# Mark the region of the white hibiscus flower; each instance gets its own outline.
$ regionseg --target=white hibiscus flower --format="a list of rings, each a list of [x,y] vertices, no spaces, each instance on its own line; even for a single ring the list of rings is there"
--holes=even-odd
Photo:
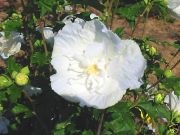
[[[9,38],[7,38],[6,39],[5,34],[4,32],[0,32],[0,56],[5,59],[6,59],[10,56],[15,54],[19,52],[21,47],[21,42],[23,42],[23,37],[20,33],[16,32],[12,32]]]
[[[176,111],[179,113],[180,113],[180,97],[176,96],[173,91],[171,94],[166,96],[164,100],[164,102],[170,104],[171,110]]]
[[[168,7],[176,18],[179,19],[180,19],[180,0],[168,0]]]
[[[143,76],[146,66],[146,62],[143,56],[137,43],[131,40],[122,40],[115,34],[111,31],[107,29],[105,25],[98,20],[92,20],[86,22],[80,19],[76,19],[74,22],[68,23],[63,27],[54,38],[54,46],[52,55],[52,59],[51,63],[56,70],[57,73],[51,76],[51,86],[53,90],[64,98],[70,101],[75,102],[79,102],[81,106],[96,107],[94,108],[103,109],[109,107],[115,104],[121,100],[127,89],[134,89],[139,88],[142,83],[141,78]]]

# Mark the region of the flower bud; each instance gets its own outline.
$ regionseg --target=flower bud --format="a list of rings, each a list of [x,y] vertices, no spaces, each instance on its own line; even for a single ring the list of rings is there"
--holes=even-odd
[[[180,123],[180,116],[178,117],[176,117],[175,120],[177,123]]]
[[[29,75],[30,72],[28,66],[25,67],[20,70],[20,73],[22,73],[26,75]]]
[[[2,110],[4,109],[2,105],[0,103],[0,111],[4,111]]]
[[[14,80],[15,78],[18,73],[19,72],[13,71],[11,75],[11,76]]]
[[[26,74],[22,73],[18,73],[15,78],[15,81],[17,85],[22,86],[26,85],[28,83],[29,79],[29,78]]]
[[[173,109],[172,116],[173,118],[177,118],[180,117],[180,113],[178,111],[174,111]]]
[[[5,75],[1,75],[0,78],[0,89],[2,89],[10,86],[10,84],[11,86],[13,82],[12,81],[9,77]]]
[[[159,104],[163,103],[164,99],[164,94],[159,93],[155,95],[155,102],[157,103],[161,103]]]
[[[166,78],[169,78],[173,76],[173,74],[171,70],[170,69],[166,69],[168,70],[165,70],[164,75]]]
[[[166,135],[175,135],[175,130],[173,129],[169,129],[166,133]]]
[[[22,18],[22,15],[21,14],[13,13],[12,16],[12,18]]]
[[[152,56],[156,55],[157,52],[156,49],[157,48],[151,47],[149,51],[150,55]]]
[[[158,85],[160,89],[166,89],[165,85],[161,83],[158,84]]]

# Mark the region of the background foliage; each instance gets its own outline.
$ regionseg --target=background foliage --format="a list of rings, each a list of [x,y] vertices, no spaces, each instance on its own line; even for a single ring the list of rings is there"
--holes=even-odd
[[[154,47],[150,46],[149,42],[154,42],[162,45],[173,46],[179,51],[179,42],[169,43],[154,40],[150,37],[143,36],[137,39],[133,35],[139,21],[143,18],[145,31],[146,27],[146,21],[150,16],[167,21],[173,20],[168,14],[167,4],[165,0],[78,0],[29,0],[25,1],[21,0],[21,5],[24,12],[20,12],[13,8],[6,11],[10,16],[0,24],[0,29],[5,32],[7,38],[13,30],[24,33],[25,42],[22,47],[25,54],[21,57],[13,56],[9,57],[6,62],[7,68],[1,68],[0,73],[0,79],[6,80],[0,83],[0,114],[9,120],[9,135],[19,135],[23,134],[32,135],[51,135],[99,135],[99,130],[101,135],[130,135],[135,134],[142,135],[161,134],[174,135],[180,133],[178,125],[180,116],[171,111],[169,105],[163,102],[165,96],[174,91],[177,96],[180,96],[180,78],[173,75],[171,70],[175,68],[179,61],[174,66],[170,67],[168,62],[160,55]],[[144,83],[139,89],[131,91],[128,90],[126,94],[118,104],[103,111],[91,108],[81,108],[76,104],[66,101],[56,94],[51,90],[49,77],[55,72],[50,64],[52,47],[45,42],[44,35],[40,32],[43,27],[48,26],[52,27],[53,31],[57,31],[64,26],[62,19],[68,15],[73,15],[90,21],[90,14],[89,7],[93,7],[96,11],[101,13],[100,18],[107,26],[111,28],[114,17],[116,15],[127,20],[132,31],[130,38],[134,39],[140,46],[142,52],[147,61],[147,68],[143,79]],[[36,93],[30,94],[25,90],[27,86],[19,86],[13,74],[22,73],[26,75],[29,79],[28,85],[42,88],[42,94]],[[150,73],[157,77],[157,82],[149,86],[148,77]],[[118,36],[123,37],[124,27],[120,27],[115,30]],[[67,10],[67,6],[71,6],[72,10]],[[162,63],[166,65],[165,68],[161,68]],[[39,27],[40,31],[35,30]]]

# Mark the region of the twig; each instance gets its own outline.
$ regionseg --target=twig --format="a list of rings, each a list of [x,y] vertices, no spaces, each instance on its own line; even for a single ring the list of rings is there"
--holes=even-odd
[[[115,9],[116,10],[112,11],[111,23],[110,24],[110,29],[112,29],[113,19],[114,21],[114,16],[117,11],[118,6],[119,4],[119,0],[116,0],[116,4],[115,2],[116,6],[115,4]],[[112,8],[112,7],[111,6],[111,8]]]
[[[136,22],[134,27],[130,36],[132,37],[133,36],[136,29],[140,21],[141,16],[139,16]]]
[[[180,60],[178,60],[171,68],[172,71],[180,62]]]
[[[145,21],[144,23],[142,36],[143,37],[145,33],[147,21],[149,14],[149,12],[146,12]]]
[[[148,88],[145,90],[148,90],[154,87],[158,84],[165,79],[167,78],[162,78],[157,81],[152,85]],[[172,70],[180,63],[180,60],[179,60],[169,69]]]
[[[100,135],[101,131],[104,118],[105,112],[105,110],[102,110],[102,111],[99,122],[97,131],[96,135]]]
[[[47,55],[48,57],[48,51],[46,42],[44,34],[43,29],[45,25],[45,24],[44,20],[43,22],[40,22],[40,29],[43,41],[44,41],[43,44],[44,49],[46,57]]]
[[[32,54],[34,50],[31,37],[30,34],[27,29],[28,28],[27,23],[28,25],[27,21],[28,23],[28,16],[24,16],[23,19],[24,35],[24,36],[28,38],[25,38],[28,43],[28,44],[30,48]],[[27,7],[25,5],[23,0],[21,0],[21,4],[23,8],[24,13],[26,13],[26,9]]]

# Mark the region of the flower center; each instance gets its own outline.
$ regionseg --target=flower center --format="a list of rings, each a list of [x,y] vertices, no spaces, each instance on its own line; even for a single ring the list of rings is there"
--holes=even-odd
[[[98,68],[96,64],[93,64],[89,66],[85,69],[85,72],[89,75],[98,75],[100,73],[100,69]]]

